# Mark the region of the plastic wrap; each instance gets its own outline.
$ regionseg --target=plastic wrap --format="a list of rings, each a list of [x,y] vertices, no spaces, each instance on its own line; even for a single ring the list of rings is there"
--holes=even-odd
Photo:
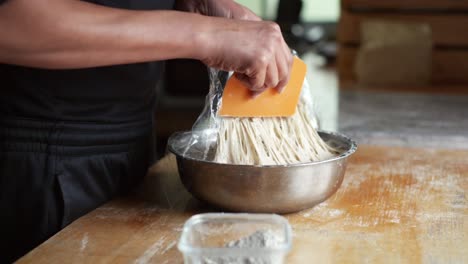
[[[223,117],[218,116],[218,110],[220,109],[224,87],[230,75],[229,73],[209,68],[209,75],[210,85],[208,94],[206,97],[204,109],[193,126],[191,136],[182,142],[177,143],[181,146],[174,146],[178,149],[184,149],[183,156],[199,160],[210,161],[214,161],[216,152],[216,147],[219,135],[219,131],[220,123]],[[312,95],[307,80],[305,80],[301,92],[299,104],[306,109],[305,111],[311,121],[314,129],[318,129],[319,123],[315,115]]]

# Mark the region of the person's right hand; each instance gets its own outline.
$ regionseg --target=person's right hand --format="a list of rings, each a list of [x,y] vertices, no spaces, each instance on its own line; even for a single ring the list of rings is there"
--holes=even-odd
[[[289,79],[293,58],[290,50],[284,40],[280,29],[278,25],[272,22],[218,19],[217,23],[212,25],[208,31],[204,31],[200,33],[204,48],[199,59],[208,66],[220,69],[226,71],[234,71],[237,77],[247,85],[252,90],[254,94],[258,94],[271,87],[276,87],[280,93],[287,83]]]

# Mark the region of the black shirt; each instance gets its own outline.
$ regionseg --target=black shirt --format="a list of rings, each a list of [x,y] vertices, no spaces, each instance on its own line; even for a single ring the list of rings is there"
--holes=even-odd
[[[150,118],[155,98],[155,86],[161,75],[162,62],[149,62],[143,63],[70,70],[49,70],[4,64],[0,64],[0,116],[7,116],[33,118],[52,120],[60,120],[102,122],[127,122],[141,120]],[[95,0],[87,2],[119,8],[139,10],[172,9],[174,5],[174,0]]]

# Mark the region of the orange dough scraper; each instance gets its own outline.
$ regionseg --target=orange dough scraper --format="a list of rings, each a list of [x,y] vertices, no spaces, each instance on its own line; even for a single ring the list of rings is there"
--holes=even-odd
[[[228,117],[285,117],[293,115],[296,110],[307,69],[306,64],[298,58],[294,57],[290,80],[281,94],[274,88],[269,88],[254,99],[249,89],[239,80],[233,75],[226,83],[223,94],[221,108],[218,115]]]

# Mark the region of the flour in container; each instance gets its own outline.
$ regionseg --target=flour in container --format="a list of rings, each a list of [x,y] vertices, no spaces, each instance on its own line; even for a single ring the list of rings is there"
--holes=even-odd
[[[237,240],[226,243],[225,247],[230,248],[242,248],[265,249],[274,249],[281,245],[284,241],[276,234],[271,230],[259,230],[251,235]],[[269,254],[265,254],[265,256],[230,257],[208,258],[203,258],[201,264],[279,264],[283,263],[282,256],[273,255]]]

